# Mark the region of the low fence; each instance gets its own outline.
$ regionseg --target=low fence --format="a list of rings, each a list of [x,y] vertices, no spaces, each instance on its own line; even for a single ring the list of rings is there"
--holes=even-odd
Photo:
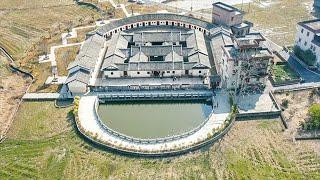
[[[198,84],[183,84],[171,85],[167,84],[169,85],[148,85],[142,86],[144,85],[138,86],[140,85],[122,86],[101,86],[97,87],[97,86],[90,87],[90,90],[93,92],[109,92],[134,91],[154,91],[159,90],[157,91],[166,90],[209,90],[209,89],[208,85]]]
[[[295,136],[295,140],[311,140],[320,139],[320,130],[309,130],[305,131],[301,131],[299,132],[298,130],[298,134]]]
[[[131,150],[121,149],[110,144],[103,143],[98,141],[87,135],[83,131],[79,126],[76,119],[75,118],[76,126],[76,127],[81,136],[87,140],[91,143],[97,146],[102,149],[128,156],[136,157],[153,158],[163,158],[177,156],[193,152],[198,150],[202,148],[213,144],[223,138],[230,130],[234,124],[235,122],[236,112],[232,112],[230,115],[229,120],[227,123],[225,128],[221,131],[216,133],[210,138],[204,141],[199,143],[192,146],[177,150],[166,151],[162,152],[155,152],[151,153],[134,151]]]
[[[276,64],[284,65],[288,65],[292,70],[293,71],[296,73],[297,73],[298,78],[289,80],[282,82],[276,82],[270,74],[269,79],[271,83],[274,87],[284,86],[289,85],[298,84],[302,81],[301,74],[300,76],[299,72],[294,71],[294,69],[291,65],[291,64],[287,62],[285,58],[281,56],[282,55],[278,52],[273,52],[282,60],[284,61],[282,62],[277,62]]]
[[[303,80],[300,78],[298,79],[288,80],[280,83],[275,81],[272,76],[269,76],[269,79],[273,87],[287,86],[288,85],[298,84]]]
[[[97,99],[95,103],[95,108],[94,110],[96,118],[100,126],[101,127],[107,131],[110,134],[123,140],[135,143],[146,144],[152,144],[169,142],[180,139],[185,138],[194,134],[200,130],[209,120],[212,116],[213,114],[213,110],[210,114],[208,118],[197,127],[190,131],[179,135],[171,136],[166,138],[148,139],[142,139],[130,137],[115,131],[108,127],[102,122],[100,116],[99,118],[98,112],[99,100]]]
[[[205,93],[199,93],[193,92],[195,93],[176,93],[160,94],[152,93],[146,94],[148,93],[134,94],[113,94],[99,95],[98,97],[103,101],[107,102],[114,101],[134,101],[141,100],[145,101],[160,100],[198,100],[211,98],[213,94],[211,92]]]
[[[276,106],[276,107],[280,112],[280,118],[285,128],[288,129],[288,125],[284,116],[283,115],[281,107],[274,96],[273,92],[271,91],[270,90],[269,95],[271,99],[274,103]]]

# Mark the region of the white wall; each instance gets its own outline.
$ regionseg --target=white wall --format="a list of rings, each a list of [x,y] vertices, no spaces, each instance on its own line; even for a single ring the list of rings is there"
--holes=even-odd
[[[151,76],[151,72],[150,71],[128,71],[128,76],[131,77],[150,77]],[[137,73],[139,72],[139,74]],[[149,72],[149,75],[148,73]]]
[[[320,47],[312,43],[313,39],[314,39],[315,35],[314,33],[299,25],[297,27],[296,39],[295,40],[295,45],[299,46],[301,49],[305,51],[310,49],[316,56],[318,66],[320,63]],[[308,33],[309,31],[309,36],[308,36],[307,32]],[[299,39],[301,39],[301,40],[299,43]],[[305,45],[305,43],[306,41],[307,45]],[[303,32],[301,32],[302,30],[303,28]]]
[[[207,69],[192,69],[194,70],[190,70],[189,73],[189,74],[195,77],[204,76],[205,76],[209,74],[209,70]]]
[[[295,41],[296,45],[298,45],[301,49],[305,51],[306,50],[310,49],[312,43],[311,43],[314,38],[315,34],[312,32],[299,25],[297,27],[296,39]],[[308,44],[306,45],[305,46],[305,41]],[[299,39],[301,39],[300,43],[299,40]],[[308,37],[308,33],[309,31],[309,35]],[[304,30],[303,31],[303,32],[300,31]]]
[[[85,93],[87,89],[86,86],[86,84],[78,81],[73,81],[69,83],[68,86],[69,90],[73,93]]]
[[[123,76],[123,74],[124,76],[123,71],[104,71],[104,74],[106,78],[118,78]]]

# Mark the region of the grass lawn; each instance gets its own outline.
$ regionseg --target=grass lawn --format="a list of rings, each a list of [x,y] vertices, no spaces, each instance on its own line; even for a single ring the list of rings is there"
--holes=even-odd
[[[282,83],[282,82],[294,80],[299,78],[299,77],[290,67],[287,63],[283,64],[274,64],[272,67],[272,75],[276,83]]]
[[[71,108],[57,109],[53,106],[53,102],[24,102],[16,119],[8,135],[8,139],[0,145],[0,162],[1,166],[0,173],[0,179],[12,178],[17,179],[29,178],[38,179],[155,179],[243,179],[250,177],[257,179],[269,178],[292,179],[315,179],[320,176],[320,160],[308,146],[293,143],[284,136],[279,120],[252,122],[239,122],[234,126],[229,134],[221,143],[197,153],[175,158],[161,159],[145,159],[124,157],[101,150],[89,144],[79,137],[73,127]]]

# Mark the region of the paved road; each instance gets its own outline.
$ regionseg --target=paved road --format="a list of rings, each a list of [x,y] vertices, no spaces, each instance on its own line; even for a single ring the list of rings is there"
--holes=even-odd
[[[320,82],[320,74],[317,73],[308,69],[308,68],[302,65],[296,57],[290,56],[289,57],[287,61],[295,71],[300,74],[300,75],[304,80],[305,83]]]

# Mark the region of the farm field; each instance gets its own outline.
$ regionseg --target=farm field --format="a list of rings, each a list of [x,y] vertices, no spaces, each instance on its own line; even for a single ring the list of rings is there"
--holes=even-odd
[[[244,122],[237,122],[228,135],[219,143],[210,148],[191,154],[180,157],[163,159],[149,159],[129,158],[103,151],[81,139],[74,129],[72,108],[56,109],[52,102],[24,102],[8,135],[8,139],[1,144],[0,160],[1,164],[0,178],[16,178],[61,179],[103,179],[107,178],[114,179],[178,179],[182,178],[191,179],[241,179],[249,177],[257,179],[265,178],[296,179],[320,179],[320,158],[311,144],[305,141],[293,142],[289,135],[285,133],[279,119]]]
[[[0,6],[0,16],[1,20],[0,25],[0,45],[7,49],[16,59],[20,60],[24,58],[32,47],[43,38],[48,38],[50,39],[56,35],[60,35],[62,32],[66,32],[66,28],[71,25],[74,27],[80,24],[89,24],[92,20],[100,18],[100,15],[95,11],[88,8],[80,7],[74,4],[72,0],[66,0],[60,1],[48,0],[42,1],[38,0],[24,1],[28,3],[19,3],[19,1],[4,0]],[[60,43],[62,41],[55,41],[48,45]],[[49,8],[45,7],[50,5],[55,5]],[[6,10],[11,9],[13,10]]]

